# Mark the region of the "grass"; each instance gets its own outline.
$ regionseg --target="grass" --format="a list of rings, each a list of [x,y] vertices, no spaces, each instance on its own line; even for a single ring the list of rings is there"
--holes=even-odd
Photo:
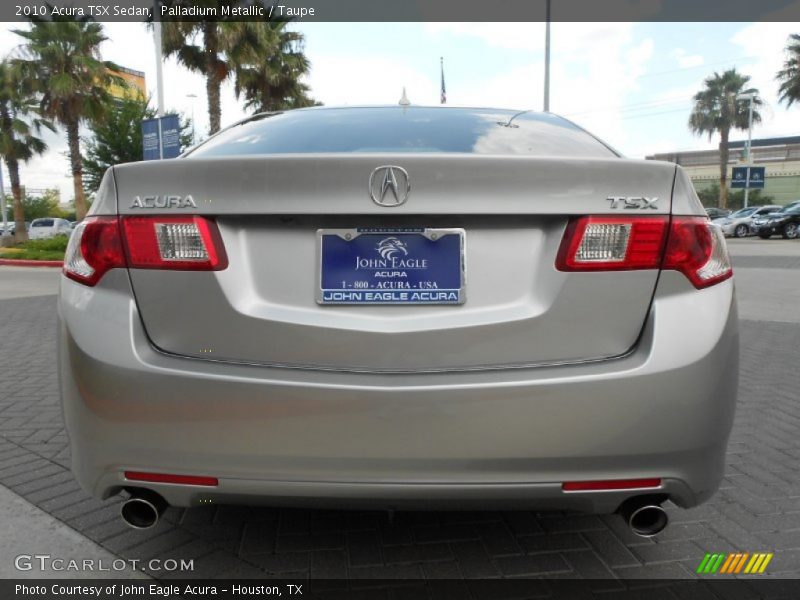
[[[0,247],[0,258],[27,260],[41,260],[45,261],[54,260],[63,260],[68,240],[68,236],[58,236],[46,239],[30,240],[26,242],[9,247]]]

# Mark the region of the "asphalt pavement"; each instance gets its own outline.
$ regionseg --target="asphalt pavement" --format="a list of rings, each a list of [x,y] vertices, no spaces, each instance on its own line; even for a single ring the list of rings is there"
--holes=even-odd
[[[0,485],[0,523],[4,523],[0,577],[9,575],[8,558],[35,550],[34,540],[53,538],[54,549],[80,557],[93,551],[127,559],[194,559],[194,574],[209,577],[452,578],[487,577],[632,578],[692,578],[705,552],[775,552],[766,577],[800,577],[800,482],[796,474],[800,452],[800,371],[797,367],[800,342],[800,241],[744,239],[730,241],[740,305],[742,347],[739,406],[727,458],[727,474],[719,492],[707,503],[690,511],[668,506],[672,524],[655,539],[637,538],[616,517],[523,512],[399,513],[391,520],[381,512],[348,512],[215,506],[189,509],[169,509],[157,527],[147,531],[130,530],[118,519],[119,497],[103,501],[91,498],[78,488],[68,469],[69,451],[60,412],[54,351],[57,269],[0,267]],[[148,573],[161,579],[185,575],[148,569]],[[75,547],[63,550],[59,538]]]

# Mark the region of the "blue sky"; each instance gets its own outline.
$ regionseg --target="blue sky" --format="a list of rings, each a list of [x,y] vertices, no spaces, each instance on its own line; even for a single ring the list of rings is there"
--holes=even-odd
[[[767,103],[763,124],[753,132],[758,137],[800,134],[800,106],[789,109],[778,103],[775,74],[784,60],[783,49],[788,34],[800,31],[798,23],[554,23],[552,29],[551,110],[572,119],[629,156],[639,158],[652,153],[713,147],[719,140],[694,137],[686,127],[692,95],[710,73],[735,67],[752,77]],[[306,50],[313,67],[308,80],[313,95],[327,105],[396,103],[404,86],[413,104],[437,104],[439,100],[439,56],[445,57],[448,104],[542,109],[544,24],[538,23],[305,23],[296,25],[306,36]],[[151,35],[139,24],[108,23],[105,28],[110,39],[103,47],[104,57],[123,65],[146,72],[148,87],[155,92],[155,61]],[[207,130],[204,80],[170,61],[165,65],[166,106],[191,113],[193,103],[199,133]],[[52,150],[44,157],[31,162],[23,171],[23,181],[30,187],[60,186],[64,199],[72,196],[63,136],[48,138]],[[228,84],[223,93],[223,124],[231,123],[245,115]],[[4,32],[0,37],[0,52],[7,53],[18,43],[15,36]],[[746,133],[735,133],[733,139],[743,138]],[[186,95],[197,94],[194,102]]]

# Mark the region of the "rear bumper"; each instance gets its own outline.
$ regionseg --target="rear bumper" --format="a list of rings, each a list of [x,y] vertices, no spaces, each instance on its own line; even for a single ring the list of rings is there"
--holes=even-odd
[[[663,272],[643,335],[633,352],[622,358],[578,365],[467,372],[404,374],[345,373],[236,365],[162,355],[151,347],[143,330],[124,270],[109,272],[95,289],[61,278],[59,360],[65,419],[70,434],[73,471],[83,487],[102,498],[134,485],[158,490],[172,505],[189,506],[202,502],[395,507],[508,507],[613,512],[625,498],[644,493],[663,493],[682,506],[693,506],[713,495],[723,474],[725,449],[734,414],[738,374],[738,327],[732,280],[698,292],[679,273]],[[661,489],[605,492],[562,492],[563,481],[640,478],[663,477]],[[218,487],[126,482],[124,470],[211,476],[219,478]]]

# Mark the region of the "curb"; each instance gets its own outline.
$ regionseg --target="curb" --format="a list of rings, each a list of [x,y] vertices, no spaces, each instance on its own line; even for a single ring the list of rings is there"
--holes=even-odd
[[[40,260],[11,259],[0,258],[0,266],[36,267],[63,267],[63,261],[51,260]]]

